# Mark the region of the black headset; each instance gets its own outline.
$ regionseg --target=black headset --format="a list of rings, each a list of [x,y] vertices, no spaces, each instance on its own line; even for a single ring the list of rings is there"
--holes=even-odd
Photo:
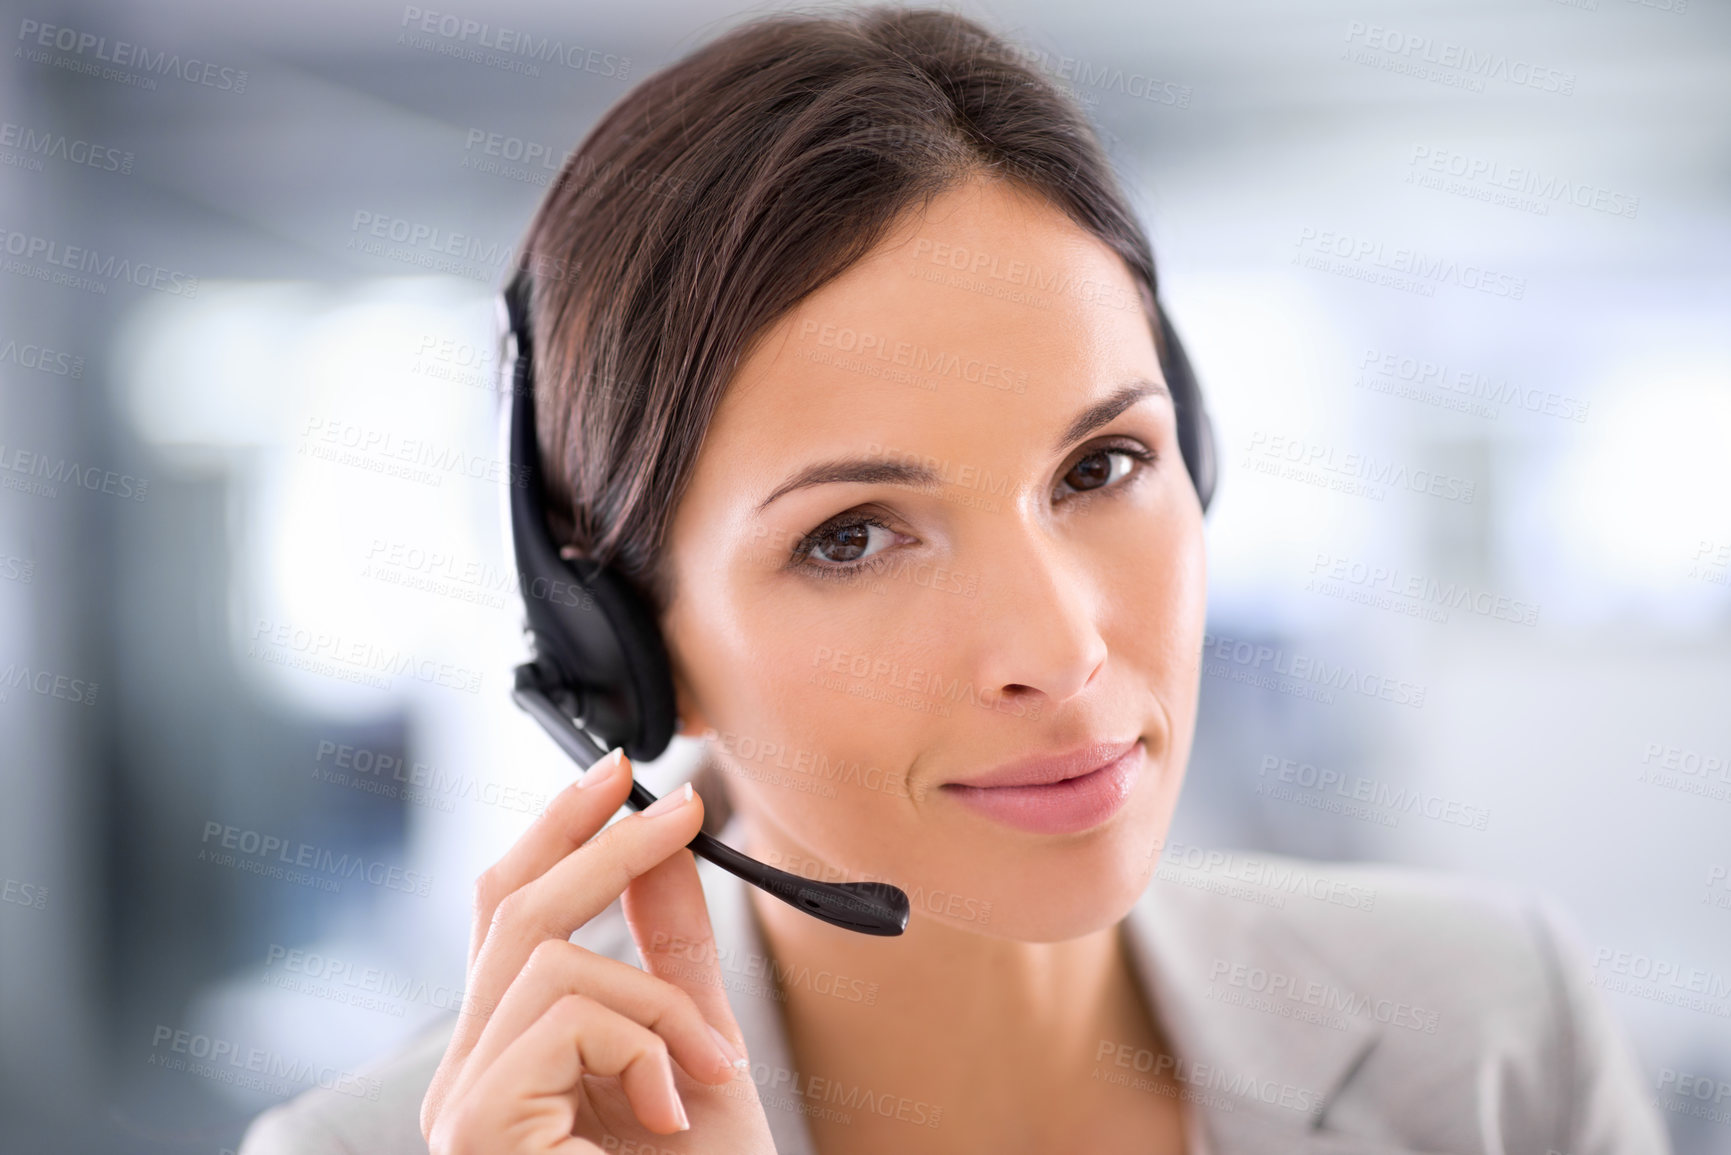
[[[654,760],[666,750],[676,728],[675,699],[667,651],[652,612],[630,581],[588,559],[563,557],[546,521],[534,409],[532,350],[529,325],[530,281],[526,268],[519,270],[502,295],[503,371],[508,374],[509,499],[511,534],[534,658],[515,670],[513,698],[585,770],[617,745],[634,761]],[[877,882],[821,883],[762,864],[700,831],[687,846],[696,854],[803,911],[834,925],[872,935],[898,935],[904,932],[910,909],[906,893],[891,884]],[[1164,348],[1160,363],[1174,403],[1181,454],[1205,511],[1215,487],[1216,453],[1211,424],[1189,361],[1165,313],[1156,303]],[[635,780],[627,803],[640,811],[657,799]]]

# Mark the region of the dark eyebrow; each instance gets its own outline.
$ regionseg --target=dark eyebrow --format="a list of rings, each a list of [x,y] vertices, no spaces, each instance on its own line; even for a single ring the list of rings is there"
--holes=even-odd
[[[924,464],[892,460],[849,458],[818,462],[808,466],[786,479],[758,505],[757,513],[786,493],[796,489],[831,483],[889,484],[925,490],[937,489],[943,480],[940,471]],[[1090,406],[1074,418],[1054,445],[1054,452],[1060,452],[1095,429],[1108,423],[1131,406],[1149,396],[1170,397],[1167,388],[1158,381],[1137,379],[1122,386],[1111,395]]]
[[[893,461],[862,459],[838,459],[813,464],[787,479],[759,504],[758,513],[785,493],[795,489],[830,483],[897,484],[925,490],[936,488],[941,484],[939,472],[926,465]]]
[[[1160,382],[1140,377],[1120,387],[1117,391],[1086,409],[1074,419],[1054,444],[1054,453],[1061,452],[1097,428],[1108,423],[1130,407],[1149,395],[1171,398],[1167,387]]]

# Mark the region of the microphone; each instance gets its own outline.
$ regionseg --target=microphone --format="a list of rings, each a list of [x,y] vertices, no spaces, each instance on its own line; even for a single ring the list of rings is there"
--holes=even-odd
[[[839,927],[871,935],[890,936],[903,934],[909,914],[909,900],[904,892],[891,884],[874,882],[822,883],[777,869],[741,853],[700,831],[687,846],[697,855],[803,911]],[[568,717],[541,685],[539,667],[533,662],[517,666],[512,694],[517,704],[536,719],[566,754],[586,770],[607,753],[607,748],[581,725],[581,710],[576,718]],[[658,800],[634,778],[627,803],[639,812]]]

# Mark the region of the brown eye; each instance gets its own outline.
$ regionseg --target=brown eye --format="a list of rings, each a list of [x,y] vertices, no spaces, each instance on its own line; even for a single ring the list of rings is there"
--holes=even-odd
[[[893,541],[894,535],[887,527],[870,520],[855,520],[827,525],[802,540],[800,553],[816,557],[822,562],[833,565],[845,565],[876,554]],[[875,540],[877,548],[867,552]]]
[[[1142,450],[1119,447],[1106,447],[1094,451],[1079,459],[1062,480],[1062,484],[1078,493],[1101,488],[1119,482],[1136,468],[1137,463],[1150,460],[1153,456]]]

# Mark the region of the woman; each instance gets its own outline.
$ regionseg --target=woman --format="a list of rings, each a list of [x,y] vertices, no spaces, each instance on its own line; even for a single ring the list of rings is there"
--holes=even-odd
[[[840,17],[774,17],[737,30],[645,82],[614,107],[565,166],[526,238],[540,438],[553,530],[571,553],[612,563],[653,603],[672,659],[682,734],[707,740],[702,783],[605,828],[628,794],[632,768],[617,750],[564,792],[478,884],[465,1011],[382,1068],[377,1102],[317,1091],[260,1117],[243,1151],[768,1152],[1651,1152],[1665,1143],[1619,1039],[1545,920],[1517,902],[1468,896],[1402,872],[1220,857],[1198,887],[1152,882],[1192,744],[1204,615],[1203,511],[1185,466],[1163,366],[1150,248],[1076,106],[1001,41],[954,14],[881,9]],[[892,880],[911,895],[906,934],[880,939],[834,928],[704,865],[683,848],[705,822],[733,846],[807,877]]]

